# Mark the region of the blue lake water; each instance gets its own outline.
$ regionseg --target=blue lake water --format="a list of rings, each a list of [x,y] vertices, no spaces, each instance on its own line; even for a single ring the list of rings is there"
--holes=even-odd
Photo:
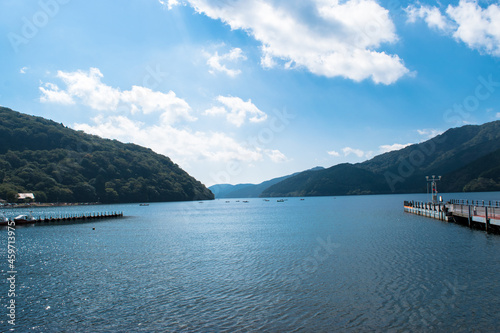
[[[42,215],[96,211],[123,211],[127,217],[83,224],[22,227],[16,228],[16,326],[7,323],[7,232],[3,228],[0,246],[0,268],[2,272],[0,331],[39,332],[237,332],[260,331],[276,332],[389,331],[401,332],[428,331],[496,331],[500,320],[500,236],[410,214],[403,213],[403,200],[425,200],[425,194],[368,196],[299,198],[290,198],[286,201],[254,199],[224,199],[204,202],[156,203],[146,207],[124,205],[35,209],[33,215]],[[444,199],[500,200],[498,193],[444,194]],[[9,217],[25,212],[4,210]]]

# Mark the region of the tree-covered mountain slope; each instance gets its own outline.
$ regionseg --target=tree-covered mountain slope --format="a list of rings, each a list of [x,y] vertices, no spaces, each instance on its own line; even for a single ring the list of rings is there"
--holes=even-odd
[[[202,184],[188,174],[168,158],[141,146],[105,139],[73,130],[50,120],[18,113],[7,108],[0,107],[0,198],[14,200],[17,193],[24,192],[33,192],[38,202],[96,202],[111,203],[177,201],[213,199],[213,194]]]
[[[250,198],[259,197],[262,193],[266,189],[271,186],[295,175],[299,174],[298,172],[293,174],[271,179],[258,184],[249,184],[249,183],[233,185],[227,184],[219,184],[208,187],[214,194],[216,198]],[[309,170],[323,170],[323,167],[316,167]]]
[[[492,191],[500,189],[500,120],[480,125],[470,125],[451,129],[442,134],[422,143],[412,145],[400,150],[379,155],[370,160],[356,164],[342,164],[323,170],[298,174],[272,186],[262,192],[261,196],[313,196],[363,194],[409,193],[426,192],[427,183],[424,176],[439,175],[443,176],[438,188],[443,192],[480,191]]]

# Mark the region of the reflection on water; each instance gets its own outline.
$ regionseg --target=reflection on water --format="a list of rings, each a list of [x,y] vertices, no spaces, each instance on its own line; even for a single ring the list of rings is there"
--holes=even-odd
[[[18,259],[17,330],[35,332],[192,331],[447,331],[494,330],[500,317],[497,311],[499,307],[497,275],[500,271],[500,237],[456,225],[403,213],[402,200],[424,200],[426,196],[412,195],[350,197],[290,198],[286,201],[248,199],[249,203],[228,199],[199,203],[159,203],[148,206],[125,205],[64,208],[65,213],[89,211],[123,211],[128,218],[73,225],[36,226],[17,229]],[[499,193],[470,194],[466,196],[462,193],[448,198],[500,200]],[[34,215],[60,212],[60,208],[34,210]],[[0,297],[6,314],[7,293],[3,285]],[[6,237],[2,237],[0,255],[6,258]],[[10,328],[2,315],[0,331]],[[4,277],[8,269],[6,259],[0,265]]]

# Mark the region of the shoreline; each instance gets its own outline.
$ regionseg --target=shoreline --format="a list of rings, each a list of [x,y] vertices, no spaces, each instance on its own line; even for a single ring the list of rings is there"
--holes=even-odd
[[[35,208],[58,207],[77,206],[87,206],[100,205],[103,203],[96,202],[94,203],[32,203],[14,204],[0,205],[0,209],[13,209],[20,208],[18,209]]]

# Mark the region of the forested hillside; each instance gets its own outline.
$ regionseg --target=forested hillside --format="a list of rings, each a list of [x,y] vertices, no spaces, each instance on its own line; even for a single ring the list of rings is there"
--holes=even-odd
[[[266,189],[260,196],[312,196],[366,194],[411,193],[417,192],[425,193],[427,184],[424,176],[439,175],[443,176],[438,188],[443,192],[482,191],[500,191],[500,120],[480,125],[470,125],[451,129],[436,137],[420,144],[415,144],[400,150],[383,154],[365,162],[356,164],[340,164],[324,170],[309,172],[305,172],[289,178]]]
[[[214,185],[208,188],[214,193],[216,198],[248,198],[259,197],[262,193],[264,191],[271,186],[280,182],[295,175],[299,174],[299,172],[293,174],[271,179],[263,182],[259,184],[239,184],[235,185],[225,184],[220,184]],[[323,167],[316,167],[307,171],[323,170]]]
[[[33,192],[39,202],[95,202],[112,203],[174,201],[213,199],[213,194],[202,184],[193,178],[167,157],[155,153],[149,149],[132,144],[126,144],[113,140],[109,140],[70,129],[61,124],[39,117],[30,116],[0,107],[0,197],[14,202],[17,192]]]

